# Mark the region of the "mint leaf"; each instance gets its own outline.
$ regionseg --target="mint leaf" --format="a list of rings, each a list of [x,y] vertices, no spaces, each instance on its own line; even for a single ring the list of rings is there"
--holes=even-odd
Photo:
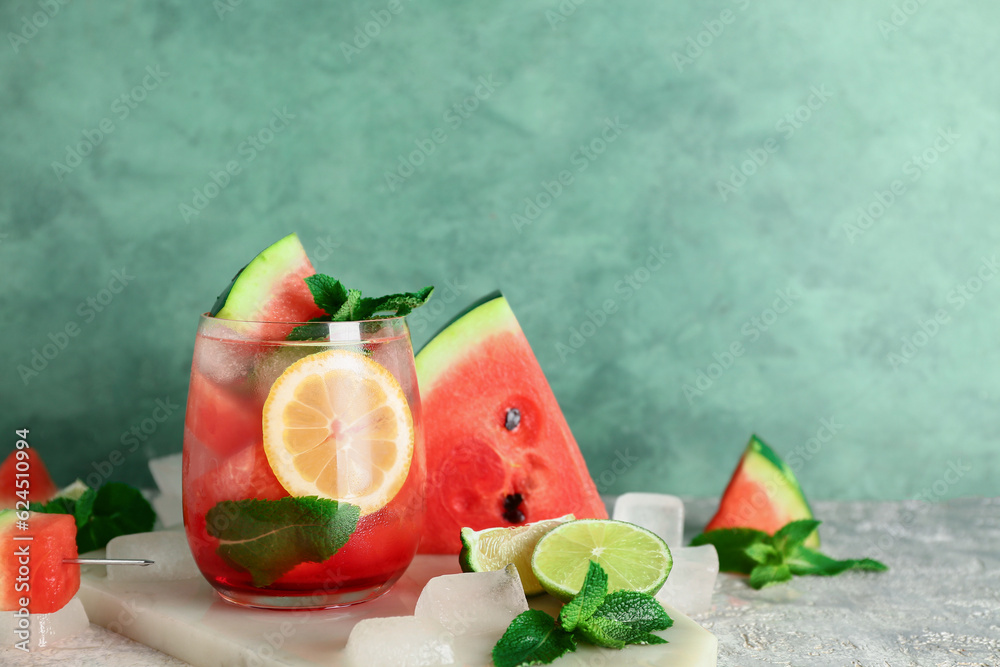
[[[800,546],[792,552],[790,556],[786,558],[786,562],[793,574],[802,575],[833,576],[852,569],[867,571],[885,571],[889,568],[882,563],[873,559],[858,559],[836,560],[815,550]]]
[[[572,635],[563,630],[552,616],[540,610],[528,610],[518,615],[513,621],[492,650],[492,658],[496,667],[517,667],[529,665],[548,664],[565,654],[576,650],[576,644]]]
[[[340,281],[324,274],[315,274],[304,279],[313,296],[315,304],[321,309],[332,316],[348,301],[348,291]]]
[[[344,546],[356,528],[360,509],[352,504],[312,496],[308,497],[288,497],[276,500],[259,500],[223,501],[214,506],[205,516],[209,534],[220,541],[216,551],[227,563],[251,574],[254,586],[268,586],[301,562],[324,562]]]
[[[768,543],[760,542],[756,542],[747,547],[743,552],[757,564],[779,564],[782,560],[781,554],[775,547]]]
[[[713,544],[718,552],[720,571],[750,574],[759,563],[749,556],[746,551],[755,543],[771,544],[771,536],[762,531],[746,528],[727,528],[710,531],[697,536],[691,541],[691,546],[699,546],[705,544]]]
[[[388,313],[397,316],[403,316],[409,314],[412,310],[425,304],[433,292],[433,287],[429,286],[414,293],[404,293],[389,295],[377,298],[368,298],[362,299],[359,307],[357,319],[361,320],[370,319],[378,313]]]
[[[580,591],[572,600],[563,607],[559,615],[559,620],[563,629],[568,632],[572,631],[583,621],[589,619],[605,600],[607,594],[608,576],[601,566],[594,561],[590,561],[588,571]]]
[[[595,616],[582,622],[578,629],[579,636],[594,645],[607,648],[621,649],[627,644],[663,644],[669,642],[658,636],[638,629],[628,624],[602,616]]]
[[[329,336],[329,328],[325,324],[331,321],[329,317],[318,317],[310,320],[311,324],[306,324],[294,327],[287,338],[290,341],[294,341],[327,340]]]
[[[751,587],[758,590],[765,587],[789,581],[792,579],[792,572],[787,564],[781,563],[782,564],[770,565],[762,564],[754,568],[750,575],[749,583]]]
[[[331,313],[332,320],[336,322],[353,321],[367,319],[363,317],[359,317],[357,313],[358,306],[362,300],[362,294],[361,290],[349,289],[346,300],[339,309]]]
[[[848,562],[852,563],[851,569],[864,571],[881,572],[888,571],[889,567],[885,564],[875,559],[867,558],[852,560],[840,562]]]
[[[589,643],[600,647],[620,649],[633,640],[641,637],[642,633],[633,629],[621,622],[609,618],[597,616],[583,621],[578,628],[578,634]]]
[[[40,503],[36,501],[29,502],[29,509],[34,512],[60,514],[68,514],[73,515],[76,501],[69,499],[60,497],[51,500],[45,503]]]
[[[790,522],[776,532],[773,538],[773,543],[778,550],[786,554],[790,553],[790,550],[801,545],[814,533],[821,523],[821,521],[810,519],[800,520]]]
[[[647,632],[668,629],[673,625],[673,621],[659,602],[653,597],[648,594],[635,591],[620,590],[607,595],[603,603],[595,610],[593,617],[605,618],[619,622],[641,632]]]
[[[97,496],[97,491],[93,489],[87,489],[75,503],[75,505],[69,513],[73,514],[77,525],[78,532],[84,527],[92,515]]]
[[[38,512],[68,514],[73,515],[77,528],[76,540],[79,553],[84,553],[105,547],[110,540],[121,535],[152,531],[157,514],[138,490],[124,483],[108,482],[98,490],[89,489],[76,501],[66,498],[57,498],[45,504],[31,503],[30,510]]]

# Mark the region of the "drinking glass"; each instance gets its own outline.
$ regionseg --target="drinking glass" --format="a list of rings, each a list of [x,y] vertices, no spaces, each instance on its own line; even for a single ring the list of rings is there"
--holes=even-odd
[[[186,535],[201,573],[224,599],[240,605],[265,608],[325,608],[359,603],[380,596],[402,575],[416,552],[423,518],[425,469],[418,389],[409,331],[402,316],[360,322],[308,323],[242,322],[202,315],[196,336],[185,422],[183,457],[183,506]]]

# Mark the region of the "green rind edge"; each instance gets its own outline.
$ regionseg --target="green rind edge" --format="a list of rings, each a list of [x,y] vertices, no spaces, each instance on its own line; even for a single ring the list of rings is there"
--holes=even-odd
[[[447,324],[425,344],[415,358],[415,362],[419,385],[422,392],[430,390],[442,373],[452,366],[457,359],[461,357],[485,338],[492,334],[506,330],[522,330],[505,298],[498,290],[477,301]]]
[[[259,310],[276,281],[286,273],[290,264],[308,256],[297,235],[293,232],[262,251],[245,267],[239,272],[227,289],[225,303],[213,316],[223,319],[238,320],[251,320]]]
[[[763,470],[772,470],[783,479],[787,486],[777,490],[775,497],[783,507],[790,507],[793,502],[807,512],[808,516],[796,517],[801,519],[814,518],[814,513],[792,469],[780,457],[777,453],[758,436],[752,435],[745,451],[742,466],[753,477],[759,479]],[[818,547],[820,543],[818,531],[813,533],[807,541],[805,546]],[[797,515],[798,511],[791,514]]]

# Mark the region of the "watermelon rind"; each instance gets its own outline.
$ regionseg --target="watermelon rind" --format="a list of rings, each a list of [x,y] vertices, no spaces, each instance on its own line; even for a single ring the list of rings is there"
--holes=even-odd
[[[749,441],[747,461],[762,468],[770,467],[777,472],[785,483],[786,499],[788,508],[800,505],[800,509],[809,515],[801,518],[813,518],[812,509],[791,467],[774,452],[774,450],[754,434]],[[764,461],[753,461],[757,456]]]
[[[228,287],[218,298],[210,314],[218,319],[253,321],[260,318],[262,306],[266,303],[274,285],[282,280],[289,273],[289,268],[298,266],[308,261],[307,255],[296,233],[292,233],[276,242],[258,254],[251,262],[238,272]]]
[[[519,325],[508,303],[498,290],[479,300],[448,323],[422,348],[415,358],[416,369],[422,391],[429,391],[443,372],[450,368],[460,356],[475,348],[477,343],[486,337],[504,330],[519,330]]]

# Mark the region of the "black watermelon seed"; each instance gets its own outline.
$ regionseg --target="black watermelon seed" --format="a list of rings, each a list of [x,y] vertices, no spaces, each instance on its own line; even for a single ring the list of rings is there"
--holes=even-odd
[[[506,496],[504,500],[504,510],[502,515],[505,520],[511,523],[520,523],[525,521],[525,514],[519,509],[523,501],[521,494],[515,493]]]
[[[505,428],[509,431],[515,430],[519,425],[521,417],[520,412],[517,408],[511,408],[507,410],[505,420]]]

